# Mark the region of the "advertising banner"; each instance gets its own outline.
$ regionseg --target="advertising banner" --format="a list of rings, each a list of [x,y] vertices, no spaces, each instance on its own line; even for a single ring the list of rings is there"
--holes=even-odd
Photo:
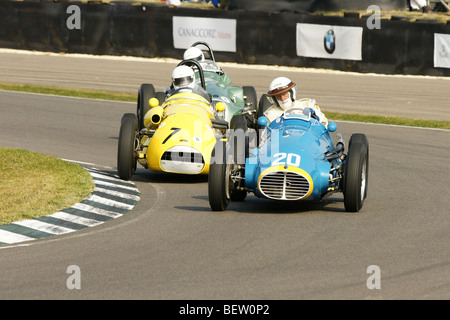
[[[236,52],[236,19],[207,18],[173,16],[173,36],[174,48],[181,49],[185,49],[190,47],[195,41],[203,41],[208,43],[214,51]]]
[[[362,60],[362,39],[363,27],[352,27],[312,24],[302,23],[298,23],[296,30],[296,39],[297,55],[307,57],[351,60]]]
[[[449,68],[450,68],[450,34],[441,34],[435,33],[434,36],[434,67]]]

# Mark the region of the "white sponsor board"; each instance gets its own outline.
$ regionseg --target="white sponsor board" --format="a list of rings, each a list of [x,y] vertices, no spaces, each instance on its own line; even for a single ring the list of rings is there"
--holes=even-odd
[[[355,60],[362,60],[362,41],[363,27],[352,27],[312,24],[302,23],[298,23],[296,29],[296,38],[297,56],[336,59]]]
[[[207,18],[191,17],[187,17],[173,16],[173,35],[174,47],[180,49],[185,49],[190,47],[195,41],[202,41],[206,42],[211,46],[213,50],[218,51],[236,52],[236,19],[230,19]]]
[[[435,33],[434,36],[434,67],[449,68],[450,68],[450,34],[441,34]]]

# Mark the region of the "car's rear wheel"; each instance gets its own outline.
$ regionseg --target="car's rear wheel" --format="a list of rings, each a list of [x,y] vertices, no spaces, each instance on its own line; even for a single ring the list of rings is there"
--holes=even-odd
[[[245,109],[251,112],[247,115],[248,122],[248,126],[254,129],[257,124],[257,115],[256,115],[258,103],[256,89],[252,86],[243,86],[243,95],[245,96],[245,100],[244,101],[246,105]]]
[[[218,141],[215,146],[212,153],[211,161],[208,178],[208,195],[210,206],[213,211],[224,211],[227,207],[231,198],[230,185],[230,165],[227,165],[227,160],[226,143],[223,141]]]
[[[259,101],[258,106],[258,108],[256,114],[256,122],[258,121],[259,117],[264,116],[264,112],[271,107],[271,103],[270,102],[267,98],[267,94],[262,94]],[[260,126],[259,127],[258,122],[254,128],[258,130],[257,137],[257,145],[259,145],[261,138],[261,130],[264,128]]]
[[[343,188],[344,200],[344,205],[347,212],[358,212],[362,207],[367,196],[368,179],[369,149],[368,141],[365,135],[361,134],[353,134],[350,140],[344,174],[344,184]]]
[[[257,113],[257,118],[264,115],[264,113],[267,109],[271,107],[271,103],[270,102],[267,98],[267,94],[262,94],[259,101],[258,106]]]
[[[135,171],[137,164],[136,150],[137,138],[137,134],[138,124],[136,115],[130,113],[126,113],[122,118],[119,136],[118,145],[117,165],[119,177],[124,180],[130,180]]]
[[[161,105],[164,103],[166,97],[166,93],[162,92],[156,92],[155,95],[155,96],[158,100],[160,106]]]
[[[137,111],[137,115],[138,125],[139,132],[143,127],[144,129],[144,117],[146,113],[150,110],[149,100],[153,97],[155,97],[155,89],[153,85],[151,84],[141,84],[141,85],[138,92]]]

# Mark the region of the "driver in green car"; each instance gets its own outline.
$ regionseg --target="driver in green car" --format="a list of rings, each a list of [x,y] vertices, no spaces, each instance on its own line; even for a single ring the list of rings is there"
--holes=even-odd
[[[217,65],[214,61],[205,59],[204,52],[203,54],[202,50],[196,47],[190,47],[184,52],[183,57],[184,60],[193,60],[198,61],[204,71],[209,71],[223,73],[223,72],[222,68]]]

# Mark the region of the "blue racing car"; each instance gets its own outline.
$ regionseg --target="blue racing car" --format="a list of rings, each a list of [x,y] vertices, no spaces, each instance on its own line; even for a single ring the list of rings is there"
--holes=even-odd
[[[228,138],[217,142],[213,151],[209,174],[208,191],[209,201],[212,211],[222,211],[226,209],[230,200],[243,201],[249,191],[259,197],[282,201],[321,200],[326,196],[335,192],[343,192],[345,210],[349,212],[358,212],[362,207],[367,194],[369,161],[369,146],[367,137],[359,132],[351,135],[347,154],[341,134],[337,134],[338,140],[335,146],[329,132],[335,132],[337,127],[334,122],[330,122],[327,128],[316,119],[312,110],[307,107],[307,111],[291,109],[268,125],[265,117],[259,117],[258,122],[263,131],[257,138],[255,132],[245,127],[245,123]],[[251,148],[252,141],[258,141],[258,147]]]

